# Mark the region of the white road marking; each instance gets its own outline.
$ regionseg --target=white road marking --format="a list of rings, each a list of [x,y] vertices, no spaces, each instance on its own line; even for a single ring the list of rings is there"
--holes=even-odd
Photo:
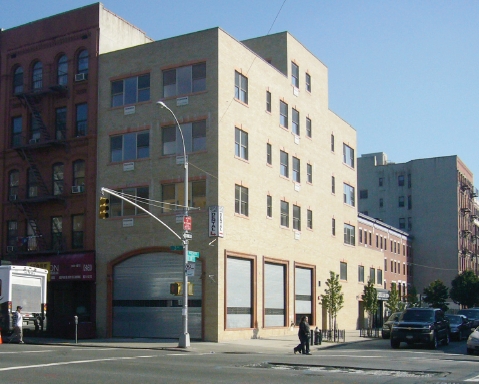
[[[133,360],[139,358],[144,358],[157,357],[156,356],[146,356],[124,357],[117,357],[100,359],[84,360],[73,361],[65,362],[51,363],[34,365],[24,366],[19,366],[0,368],[0,371],[8,371],[17,370],[30,369],[57,366],[76,364],[82,364],[100,362],[110,361],[127,360]]]
[[[468,379],[467,379],[463,381],[470,382],[479,382],[479,374],[478,376]]]
[[[76,347],[71,349],[73,351],[93,351],[91,350],[100,351],[117,350],[117,348],[104,348],[90,347],[92,348],[86,347]]]
[[[51,352],[54,350],[42,350],[40,351],[27,351],[9,352],[0,352],[0,355],[7,354],[19,354],[36,353],[40,353]]]

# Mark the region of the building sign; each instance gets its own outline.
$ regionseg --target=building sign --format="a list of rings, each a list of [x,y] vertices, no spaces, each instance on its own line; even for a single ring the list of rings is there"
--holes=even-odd
[[[222,206],[209,206],[209,227],[208,225],[209,232],[209,237],[223,237],[224,235],[223,229],[224,207]]]
[[[48,281],[54,282],[67,281],[95,281],[96,276],[95,265],[95,256],[93,252],[88,253],[57,255],[47,256],[40,259],[32,259],[25,263],[29,266],[43,268],[49,270]]]
[[[387,290],[381,289],[377,289],[377,297],[378,301],[387,301],[389,298],[389,291]]]

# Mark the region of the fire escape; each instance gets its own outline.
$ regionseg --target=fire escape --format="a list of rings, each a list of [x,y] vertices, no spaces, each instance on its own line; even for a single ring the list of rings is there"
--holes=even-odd
[[[68,93],[68,87],[60,85],[55,85],[50,87],[20,93],[16,95],[23,105],[31,114],[31,127],[36,127],[34,136],[32,131],[31,136],[22,136],[20,142],[16,142],[14,147],[21,159],[28,164],[29,172],[28,188],[23,195],[10,195],[9,199],[27,222],[29,227],[29,232],[27,236],[18,239],[17,244],[12,251],[18,254],[40,252],[57,251],[58,246],[50,247],[38,224],[39,218],[38,208],[42,204],[50,202],[64,202],[63,191],[55,194],[47,185],[41,171],[42,154],[58,148],[67,149],[65,126],[61,129],[49,130],[42,115],[42,102],[52,97],[66,97]],[[61,233],[61,228],[57,228],[57,224],[54,220],[52,232]]]
[[[460,175],[459,178],[459,203],[460,207],[459,224],[459,254],[474,270],[477,275],[479,272],[478,268],[479,258],[479,235],[478,206],[475,199],[478,195],[477,190],[464,176]]]

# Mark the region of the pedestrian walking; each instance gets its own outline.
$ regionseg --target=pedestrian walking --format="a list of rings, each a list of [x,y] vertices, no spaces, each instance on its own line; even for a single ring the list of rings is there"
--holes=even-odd
[[[22,344],[24,343],[23,338],[23,315],[21,314],[22,306],[17,306],[16,310],[13,315],[14,336],[14,339],[18,339],[18,343]]]
[[[307,316],[303,316],[300,323],[298,335],[299,335],[301,343],[301,352],[302,354],[311,355],[310,350],[310,326],[308,322],[308,318]]]

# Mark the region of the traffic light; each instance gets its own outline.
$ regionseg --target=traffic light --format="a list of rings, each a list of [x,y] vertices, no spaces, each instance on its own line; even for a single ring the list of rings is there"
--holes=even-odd
[[[183,294],[183,283],[181,282],[170,283],[170,294],[177,296],[182,296]],[[190,282],[188,282],[188,294],[189,296],[193,296],[194,295],[193,284]]]
[[[100,197],[99,210],[99,218],[101,219],[105,219],[109,217],[109,199],[104,197]]]

